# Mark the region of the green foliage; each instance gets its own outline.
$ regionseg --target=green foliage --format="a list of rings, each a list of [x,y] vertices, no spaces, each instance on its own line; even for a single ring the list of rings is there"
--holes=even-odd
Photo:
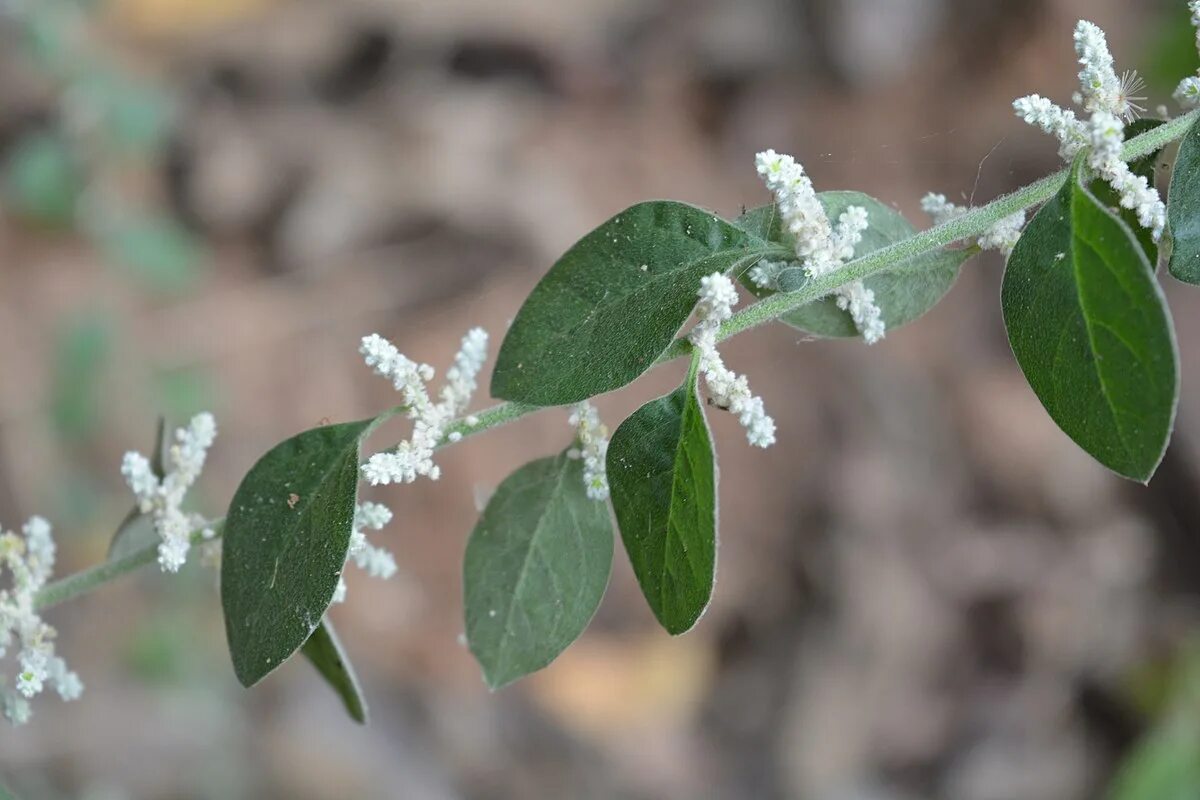
[[[968,249],[936,251],[924,254],[866,279],[864,284],[874,292],[888,330],[901,326],[921,316],[934,306],[950,289],[957,277],[960,265],[976,251]],[[870,225],[854,253],[859,257],[912,236],[916,229],[898,212],[866,194],[850,191],[830,191],[818,195],[829,219],[835,223],[848,206],[857,205],[867,209]],[[815,301],[780,317],[781,321],[806,332],[825,337],[857,337],[859,332],[848,312],[839,309],[833,296]],[[775,205],[767,205],[747,211],[736,221],[737,225],[753,235],[785,247],[789,253],[794,253],[794,238],[783,226]],[[779,282],[781,291],[793,291],[801,288],[809,279],[800,267],[784,270]],[[775,292],[757,287],[743,274],[742,283],[759,297],[769,296]]]
[[[1168,214],[1168,224],[1172,241],[1172,250],[1169,267],[1172,276],[1187,283],[1200,284],[1200,124],[1193,124],[1181,141],[1175,164],[1169,191]]]
[[[225,523],[221,578],[221,592],[229,646],[236,675],[247,688],[262,679],[304,644],[315,631],[331,601],[347,557],[356,503],[360,442],[376,426],[378,418],[327,426],[303,432],[274,447],[253,466],[234,494]]]
[[[572,459],[565,453],[526,464],[501,483],[469,538],[464,561],[464,600],[467,642],[482,668],[486,682],[493,690],[547,665],[581,634],[596,611],[607,585],[613,557],[613,534],[607,504],[586,497],[581,459]]]
[[[38,225],[60,228],[70,225],[74,219],[77,198],[82,189],[82,177],[67,142],[59,136],[51,133],[40,133],[27,136],[19,142],[8,156],[0,181],[7,206],[16,214]]]
[[[99,414],[99,386],[112,346],[112,327],[108,319],[100,315],[87,314],[69,322],[60,335],[55,350],[53,390],[51,408],[55,428],[64,439],[84,439],[92,433],[97,423]]]
[[[367,706],[355,673],[348,657],[345,653],[330,621],[326,617],[301,648],[301,652],[312,664],[321,676],[337,693],[350,717],[360,724],[367,724],[368,718]]]
[[[1184,724],[1180,722],[1160,731],[1141,743],[1130,758],[1122,767],[1108,794],[1109,800],[1193,800],[1200,795],[1200,733],[1195,724]]]
[[[1165,450],[1173,422],[1178,392],[1178,360],[1169,312],[1146,255],[1127,226],[1103,206],[1081,182],[1082,161],[1078,161],[1064,187],[1031,221],[1009,260],[1003,280],[1002,309],[1011,347],[1030,385],[1058,426],[1098,461],[1123,476],[1145,482],[1152,476]]]
[[[692,628],[709,604],[715,579],[717,531],[716,463],[707,422],[697,396],[697,368],[694,362],[683,385],[672,393],[645,404],[619,426],[608,448],[607,466],[613,504],[624,544],[644,595],[659,622],[672,634],[680,634]]]
[[[584,237],[564,254],[541,280],[520,309],[500,349],[490,391],[499,398],[543,406],[574,403],[626,385],[645,372],[668,347],[696,304],[700,278],[714,272],[742,271],[777,249],[702,209],[676,202],[656,201],[631,206]]]
[[[101,249],[111,262],[125,269],[134,277],[152,290],[165,293],[179,293],[191,287],[198,276],[202,255],[201,246],[190,233],[177,222],[168,216],[131,214],[102,227],[96,234]]]

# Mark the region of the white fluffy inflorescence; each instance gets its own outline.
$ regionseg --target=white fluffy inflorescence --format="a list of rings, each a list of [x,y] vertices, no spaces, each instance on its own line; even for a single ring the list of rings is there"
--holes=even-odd
[[[396,483],[410,483],[423,475],[435,480],[440,476],[440,469],[433,461],[434,451],[441,441],[447,425],[466,409],[476,388],[476,379],[487,357],[488,333],[476,327],[464,336],[452,367],[447,372],[447,383],[441,392],[439,402],[433,403],[426,384],[434,377],[434,369],[427,364],[419,364],[402,355],[392,343],[375,333],[362,338],[360,349],[366,363],[379,375],[391,379],[397,391],[401,392],[406,415],[415,422],[412,437],[395,448],[372,456],[362,468],[363,477],[373,485]]]
[[[756,167],[766,186],[773,194],[781,216],[795,242],[795,253],[807,275],[816,277],[830,273],[854,257],[854,252],[869,224],[867,211],[859,206],[849,206],[839,217],[836,227],[832,225],[803,167],[790,156],[767,150],[756,155]],[[869,344],[884,338],[885,330],[880,308],[875,301],[874,293],[859,280],[837,289],[837,303],[840,308],[849,312],[857,328]],[[760,288],[778,288],[775,283],[784,264],[763,261],[751,271],[750,277]]]
[[[1006,255],[1010,253],[1020,237],[1025,221],[1025,212],[1022,210],[999,221],[977,238],[976,243],[980,248],[997,250]],[[939,225],[966,214],[970,208],[958,206],[951,202],[942,194],[930,192],[921,199],[921,208],[932,218],[935,224]]]
[[[576,429],[579,448],[570,450],[568,455],[573,458],[581,458],[583,462],[583,478],[587,496],[591,499],[598,501],[606,500],[610,494],[606,471],[606,456],[609,442],[607,428],[601,421],[597,410],[590,402],[584,401],[576,406],[568,418],[568,423]]]
[[[1185,107],[1191,108],[1200,106],[1200,77],[1190,76],[1182,80],[1175,91],[1174,96],[1177,101]],[[1200,0],[1190,0],[1188,6],[1191,13],[1191,22],[1196,31],[1196,41],[1197,49],[1200,50]]]
[[[204,519],[198,515],[183,512],[181,506],[187,492],[201,474],[208,450],[214,441],[217,430],[214,417],[209,413],[201,413],[192,418],[188,426],[175,430],[174,439],[166,454],[165,475],[156,475],[149,459],[135,451],[126,452],[122,463],[121,472],[137,500],[141,512],[152,516],[155,528],[160,538],[158,561],[163,571],[176,572],[187,560],[193,531],[200,531],[205,539],[212,539],[213,535],[206,527]]]
[[[1081,88],[1074,98],[1091,116],[1086,122],[1078,119],[1072,111],[1063,109],[1037,94],[1017,99],[1013,105],[1017,115],[1025,121],[1055,136],[1060,144],[1060,155],[1068,162],[1086,147],[1092,148],[1087,164],[1101,178],[1110,184],[1120,197],[1120,205],[1135,212],[1141,225],[1150,230],[1155,240],[1160,238],[1166,223],[1166,209],[1155,188],[1142,176],[1134,175],[1120,156],[1124,137],[1124,120],[1133,119],[1142,108],[1135,102],[1145,98],[1133,95],[1141,88],[1141,80],[1133,72],[1117,77],[1103,31],[1091,22],[1079,21],[1074,34],[1075,48],[1082,68],[1079,74]],[[1193,12],[1200,8],[1193,2]]]
[[[347,563],[353,562],[372,577],[388,579],[395,575],[397,567],[394,555],[388,550],[371,544],[367,539],[367,529],[379,531],[389,523],[393,516],[391,510],[382,504],[371,502],[365,502],[356,505]],[[343,574],[339,579],[332,602],[341,603],[346,599],[347,587]]]
[[[732,308],[738,300],[737,291],[732,281],[722,273],[714,273],[701,279],[698,309],[699,321],[689,337],[699,356],[699,366],[715,404],[734,413],[746,431],[749,444],[765,448],[775,442],[775,422],[766,414],[761,397],[751,394],[746,375],[737,375],[726,367],[717,348],[717,338],[720,325],[732,315]]]
[[[24,724],[31,716],[29,701],[51,684],[63,700],[76,700],[84,689],[79,678],[55,652],[56,630],[45,623],[35,609],[35,595],[48,581],[54,565],[56,549],[49,522],[35,515],[24,525],[21,534],[0,531],[0,578],[7,570],[9,577],[8,586],[0,591],[0,659],[4,658],[14,643],[20,644],[15,656],[19,669],[14,682],[15,691],[9,689],[7,679],[0,675],[0,698],[5,716],[14,724]]]

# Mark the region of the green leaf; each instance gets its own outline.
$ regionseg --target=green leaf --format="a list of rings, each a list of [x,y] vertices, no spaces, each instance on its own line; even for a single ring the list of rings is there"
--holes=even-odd
[[[329,607],[347,556],[356,501],[360,443],[378,422],[378,418],[316,428],[288,439],[264,455],[245,476],[234,495],[226,518],[220,583],[228,642],[236,675],[247,688],[265,677],[307,641]]]
[[[18,215],[38,224],[53,227],[65,227],[74,219],[76,202],[82,188],[82,178],[68,143],[62,137],[48,133],[38,133],[25,137],[13,149],[4,166],[3,193],[11,209]]]
[[[198,241],[175,220],[162,215],[121,216],[95,231],[100,245],[108,259],[125,270],[152,290],[165,293],[180,293],[191,287],[200,273],[202,250]]]
[[[715,579],[717,530],[716,463],[707,422],[697,396],[697,368],[694,362],[685,383],[672,393],[645,404],[622,423],[613,436],[608,450],[607,467],[613,504],[624,545],[644,595],[659,622],[672,634],[680,634],[692,628],[709,604]]]
[[[107,361],[112,354],[113,324],[105,317],[94,314],[85,314],[68,322],[58,339],[55,349],[51,410],[56,430],[66,439],[86,439],[93,433],[101,416],[101,387]]]
[[[915,257],[889,270],[866,278],[865,285],[874,291],[888,331],[919,318],[934,306],[950,289],[957,277],[960,265],[976,251],[970,249],[944,249]],[[855,252],[857,258],[911,236],[917,231],[900,213],[867,195],[850,191],[829,191],[818,195],[828,217],[834,224],[848,206],[857,205],[867,209],[870,224]],[[859,333],[850,315],[837,307],[835,297],[826,297],[808,304],[781,317],[781,321],[806,332],[825,337],[858,337]],[[747,211],[736,221],[737,225],[755,236],[784,246],[789,253],[794,252],[794,238],[784,227],[773,204]],[[780,275],[780,290],[789,292],[800,288],[809,280],[799,266]],[[759,288],[743,274],[742,283],[760,298],[770,295],[772,291]]]
[[[1135,748],[1132,754],[1122,765],[1107,795],[1110,800],[1193,800],[1200,795],[1200,731],[1192,719],[1180,719],[1149,736]]]
[[[464,600],[467,641],[493,690],[548,665],[583,632],[603,597],[612,566],[613,534],[607,504],[586,497],[582,461],[563,454],[527,463],[502,482],[486,507],[467,544],[464,565]]]
[[[1168,222],[1172,243],[1172,248],[1169,270],[1172,276],[1187,283],[1200,284],[1200,125],[1194,123],[1183,138],[1176,159],[1169,190],[1168,213]]]
[[[574,403],[626,385],[646,371],[667,348],[695,306],[701,277],[716,272],[742,271],[765,255],[778,250],[703,209],[676,202],[656,201],[631,206],[584,237],[564,254],[534,289],[518,313],[500,349],[490,391],[497,398],[544,406]]]
[[[367,707],[357,677],[349,660],[345,653],[330,621],[326,617],[303,646],[301,651],[338,695],[341,699],[348,714],[357,722],[366,725],[368,720]]]
[[[1103,206],[1080,181],[1081,161],[1077,161],[1071,176],[1058,195],[1046,204],[1030,223],[1008,261],[1002,287],[1002,308],[1010,345],[1031,387],[1057,425],[1095,459],[1120,475],[1146,482],[1155,471],[1170,436],[1178,393],[1178,358],[1170,315],[1148,259],[1127,225]]]
[[[1093,195],[1112,212],[1120,217],[1132,231],[1145,252],[1151,266],[1157,268],[1159,248],[1150,231],[1139,223],[1136,211],[1120,207],[1120,196],[1106,181],[1096,179],[1090,182],[1089,188]],[[1158,161],[1162,148],[1146,156],[1128,163],[1133,174],[1145,177],[1151,186],[1155,186]],[[1145,133],[1164,124],[1162,120],[1146,118],[1134,121],[1126,127],[1126,139]]]

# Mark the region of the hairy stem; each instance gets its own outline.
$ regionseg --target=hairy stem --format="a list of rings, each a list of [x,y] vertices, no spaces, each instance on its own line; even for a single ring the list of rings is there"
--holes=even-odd
[[[808,282],[798,290],[772,295],[740,311],[721,326],[717,340],[723,340],[770,321],[826,295],[847,284],[893,268],[906,261],[962,240],[978,237],[1004,218],[1047,201],[1059,191],[1068,177],[1068,170],[1062,170],[949,221],[848,262],[840,268]],[[36,608],[46,608],[76,597],[157,559],[157,541],[119,559],[106,562],[46,585],[35,597]],[[505,425],[547,407],[514,402],[502,402],[451,423],[438,447],[443,448],[485,431]],[[1200,115],[1199,108],[1125,142],[1121,156],[1129,162],[1148,155],[1183,136]],[[663,363],[690,353],[692,345],[685,337],[674,341],[654,363]],[[219,535],[223,519],[212,525]],[[397,406],[389,412],[396,415],[405,409]],[[193,542],[199,541],[195,532]]]
[[[114,579],[157,560],[159,543],[154,541],[119,558],[106,561],[47,584],[34,597],[34,607],[39,610],[56,605],[88,592]],[[219,537],[222,533],[224,520],[219,519],[211,522],[208,527]],[[203,538],[201,530],[191,533],[192,544],[210,541]]]

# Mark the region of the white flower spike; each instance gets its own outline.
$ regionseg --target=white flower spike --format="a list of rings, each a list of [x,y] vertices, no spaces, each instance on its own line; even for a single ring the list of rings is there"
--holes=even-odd
[[[729,318],[738,298],[736,290],[731,280],[721,272],[703,278],[698,294],[701,300],[698,309],[700,319],[689,338],[699,354],[699,366],[715,404],[734,413],[746,430],[749,443],[755,446],[766,448],[775,442],[775,422],[766,414],[761,398],[752,394],[746,376],[735,374],[726,367],[717,348],[717,335],[721,322]]]
[[[1174,98],[1183,106],[1187,108],[1194,108],[1200,105],[1200,77],[1191,76],[1182,80],[1175,91]],[[1188,7],[1191,13],[1191,23],[1196,30],[1196,46],[1200,51],[1200,0],[1190,0]]]
[[[768,150],[756,154],[756,169],[773,195],[783,220],[795,240],[795,252],[805,272],[812,278],[830,273],[854,257],[854,250],[869,224],[867,210],[858,206],[849,206],[839,217],[836,228],[830,222],[803,167],[790,156]],[[885,330],[881,310],[875,300],[874,293],[858,280],[836,290],[838,307],[848,312],[868,345],[884,338]],[[750,273],[751,280],[761,288],[777,288],[776,280],[784,265],[773,262],[761,262]]]
[[[361,569],[373,577],[389,579],[397,573],[397,567],[394,555],[388,550],[371,544],[367,539],[367,529],[379,531],[389,523],[393,516],[391,510],[382,504],[371,502],[364,502],[356,506],[347,560],[347,564],[352,561]],[[337,603],[345,602],[347,587],[343,574],[339,579],[332,602]]]
[[[580,449],[569,451],[568,456],[583,459],[583,479],[587,495],[591,500],[602,501],[609,497],[609,486],[606,473],[606,456],[609,442],[607,427],[601,422],[597,409],[585,400],[574,408],[567,422],[576,429]]]
[[[1054,135],[1060,144],[1059,154],[1069,162],[1085,147],[1092,147],[1087,165],[1102,179],[1109,183],[1120,197],[1120,205],[1135,212],[1141,225],[1149,230],[1156,241],[1162,236],[1166,220],[1166,208],[1156,190],[1144,177],[1133,175],[1128,166],[1120,157],[1124,136],[1124,120],[1133,119],[1142,108],[1135,102],[1146,98],[1134,96],[1142,85],[1134,72],[1117,77],[1103,31],[1091,22],[1079,21],[1074,34],[1075,48],[1082,66],[1079,76],[1081,87],[1074,99],[1091,115],[1087,121],[1079,120],[1072,111],[1066,110],[1035,94],[1014,101],[1014,110],[1024,121]],[[1194,22],[1200,17],[1200,1],[1191,2]]]
[[[363,477],[371,484],[412,483],[421,475],[436,481],[440,476],[440,469],[433,461],[434,451],[441,442],[447,425],[466,409],[477,386],[477,376],[487,358],[488,335],[482,328],[474,328],[464,336],[452,367],[447,372],[447,385],[441,390],[439,403],[431,402],[427,384],[434,376],[434,369],[427,364],[419,364],[402,355],[392,343],[375,333],[363,338],[360,347],[366,363],[375,373],[392,381],[395,389],[403,394],[406,415],[414,421],[413,435],[394,449],[372,455],[362,467]]]
[[[0,531],[0,578],[8,572],[7,588],[0,589],[0,659],[4,658],[15,641],[20,645],[15,655],[17,673],[9,689],[8,679],[0,675],[0,701],[5,715],[15,726],[27,722],[31,714],[30,700],[51,685],[64,701],[76,700],[82,693],[83,685],[79,678],[55,652],[56,630],[45,623],[35,609],[35,595],[47,582],[52,572],[56,550],[50,525],[44,518],[34,516],[23,526],[21,535]]]
[[[163,571],[176,572],[186,561],[191,545],[192,532],[204,528],[204,519],[182,511],[181,506],[187,492],[201,474],[208,450],[214,442],[217,430],[213,415],[206,412],[194,416],[188,426],[175,430],[174,439],[166,455],[165,475],[160,479],[154,472],[148,459],[136,451],[126,452],[122,463],[121,472],[137,500],[142,513],[151,515],[160,540],[158,561]]]
[[[1026,218],[1023,210],[999,221],[976,239],[976,244],[983,250],[997,250],[1007,256],[1011,251],[1020,237]],[[939,225],[958,217],[968,212],[968,208],[955,205],[942,194],[930,192],[921,199],[921,208],[932,218],[935,224]]]

